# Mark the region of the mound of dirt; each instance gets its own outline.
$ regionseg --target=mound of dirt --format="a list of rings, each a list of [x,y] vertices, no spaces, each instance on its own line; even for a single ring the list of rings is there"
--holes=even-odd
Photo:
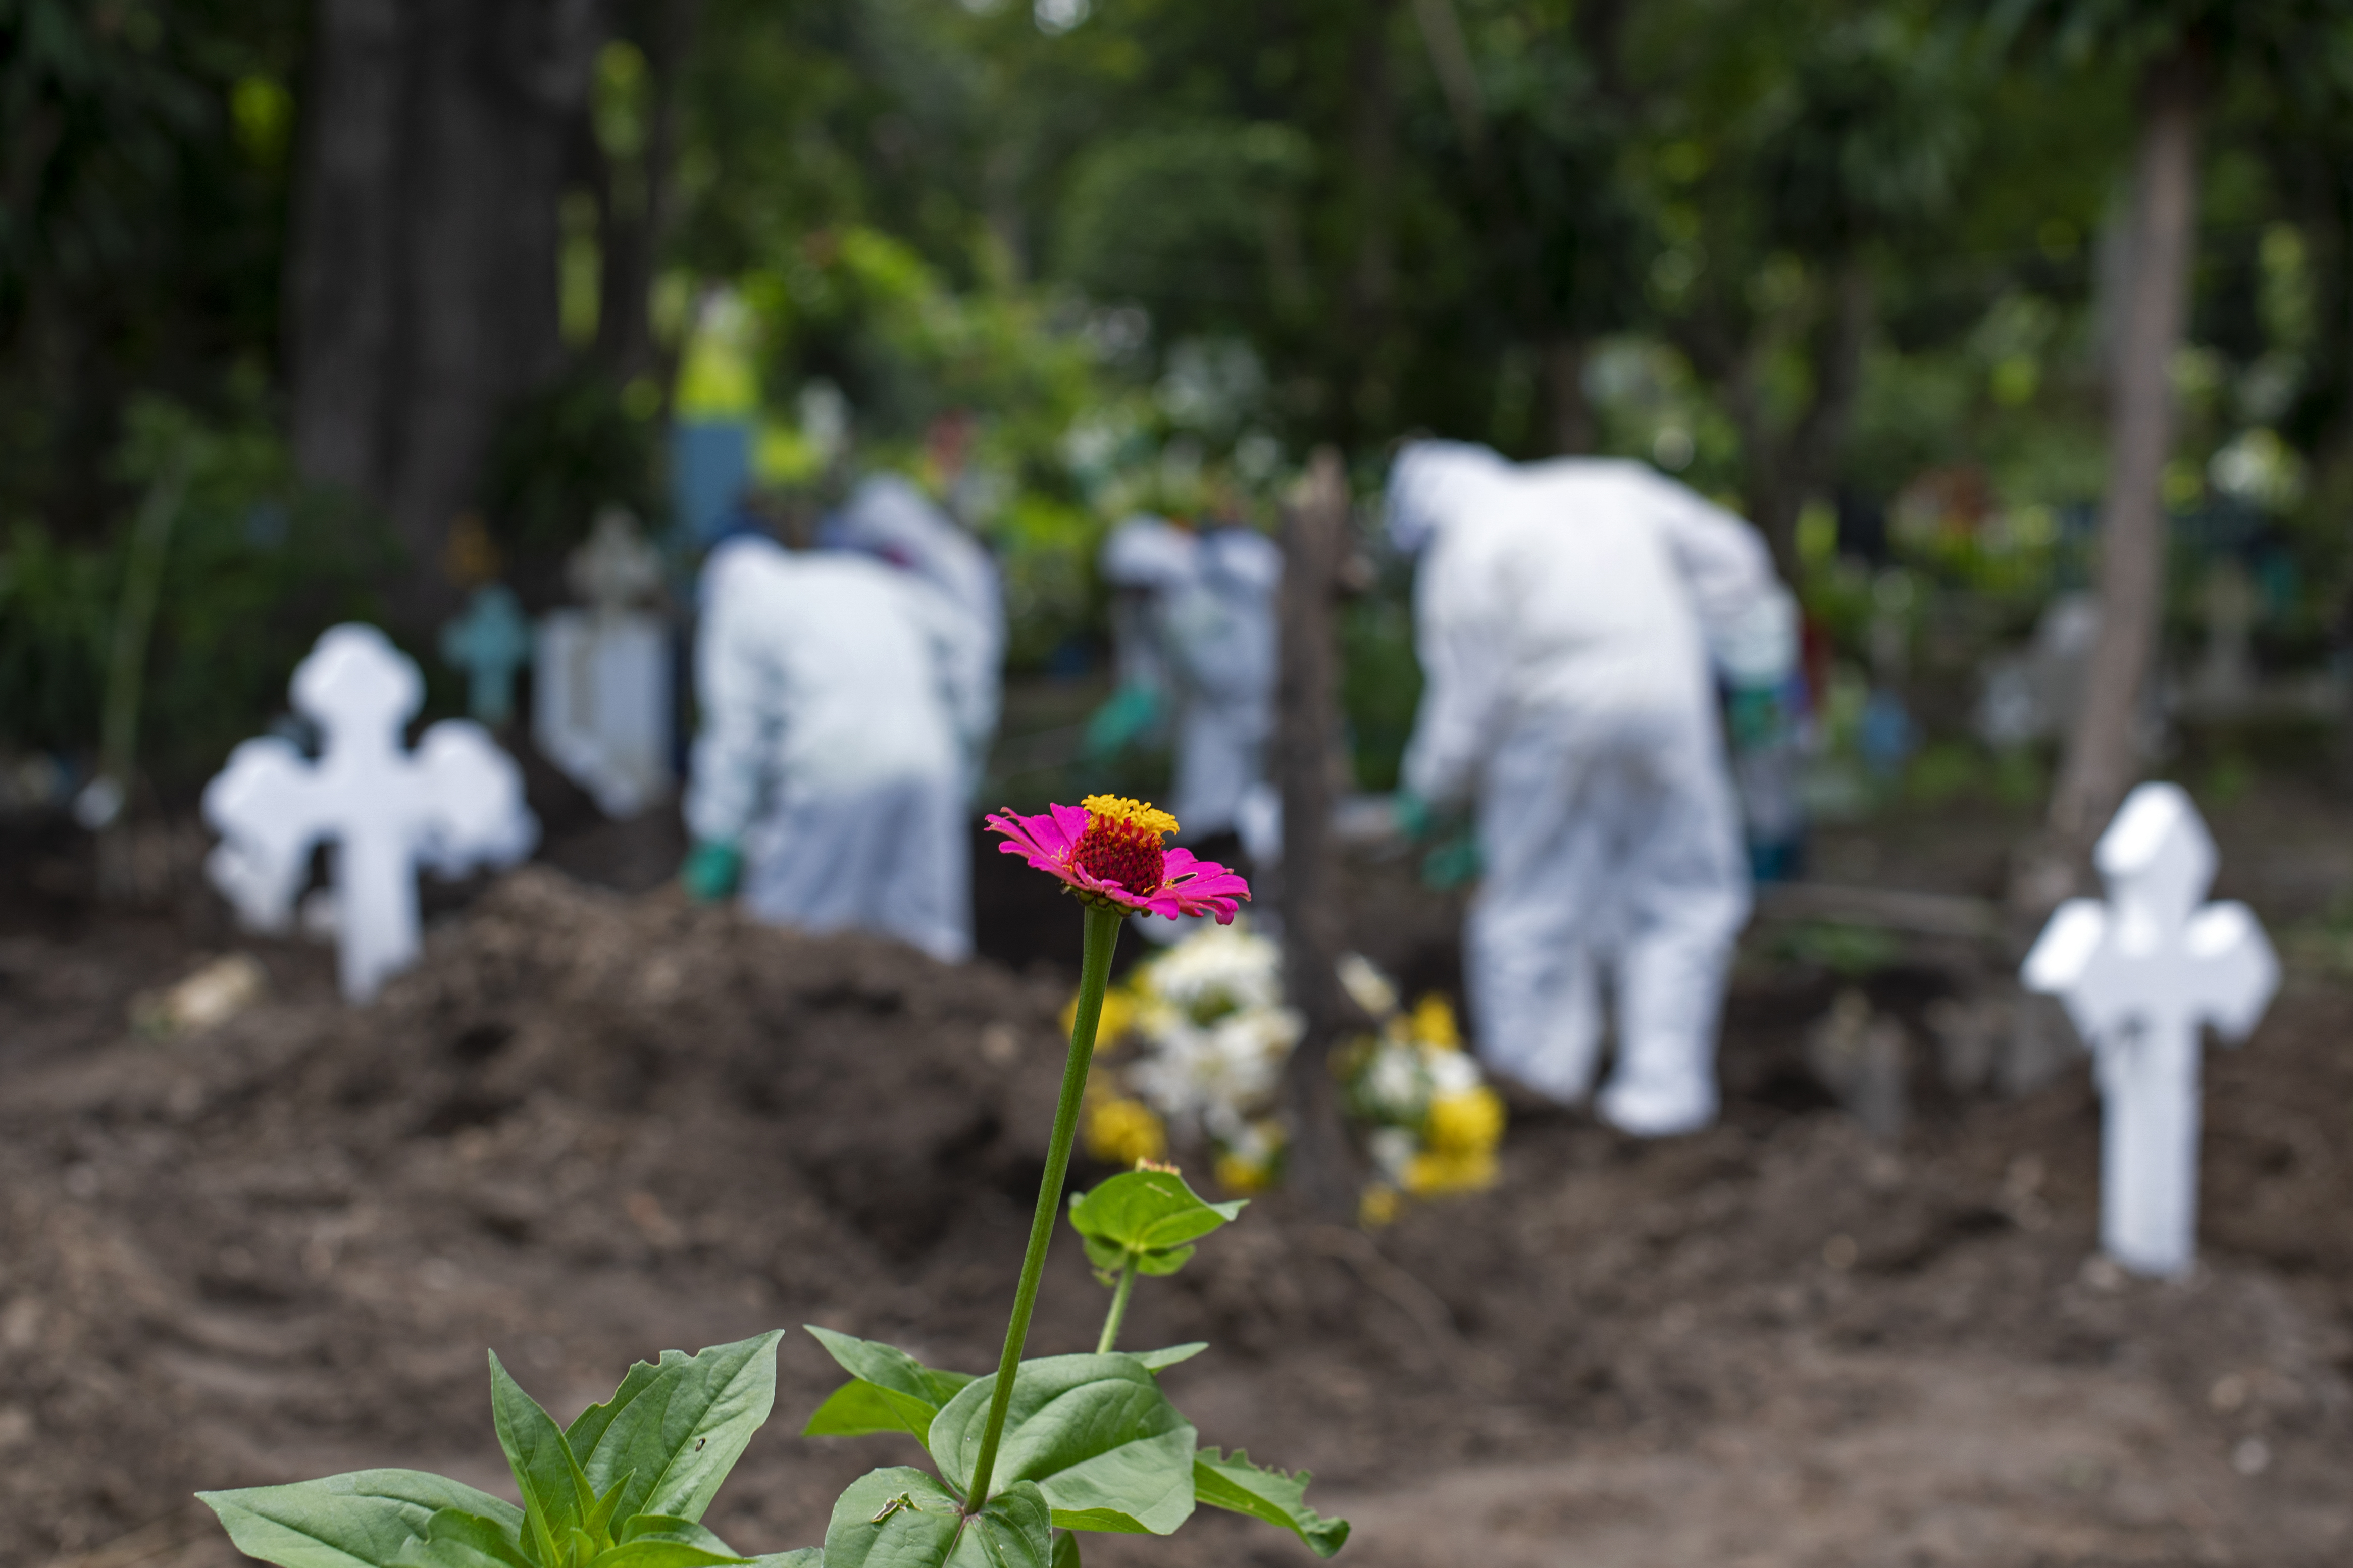
[[[485,1344],[562,1415],[608,1392],[630,1359],[809,1321],[895,1342],[939,1363],[981,1371],[994,1357],[1051,1117],[1062,982],[980,963],[948,969],[882,942],[797,938],[657,894],[627,899],[539,869],[512,876],[431,937],[427,962],[364,1010],[336,1004],[314,953],[271,952],[279,996],[203,1035],[150,1043],[89,1022],[122,1010],[63,947],[0,952],[0,1030],[37,1012],[50,1034],[0,1054],[0,1449],[12,1479],[0,1562],[215,1565],[234,1558],[187,1492],[398,1462],[505,1489],[486,1414]],[[1493,1194],[1423,1208],[1373,1235],[1263,1199],[1175,1279],[1140,1289],[1124,1344],[1214,1342],[1167,1383],[1208,1439],[1319,1472],[1316,1501],[1363,1521],[1345,1560],[1377,1564],[1657,1562],[2339,1562],[2353,1528],[2341,1476],[2353,1449],[2353,1247],[2342,1124],[2353,1068],[2337,1047],[2346,989],[2308,981],[2291,988],[2255,1043],[2211,1063],[2207,1266],[2181,1286],[2127,1281],[2092,1258],[2098,1115],[2081,1073],[2025,1100],[1944,1106],[1883,1145],[1825,1102],[1775,1089],[1818,1003],[1749,985],[1727,1027],[1727,1121],[1700,1137],[1639,1145],[1570,1113],[1522,1108]],[[797,1332],[783,1350],[777,1415],[713,1510],[713,1528],[755,1552],[816,1541],[833,1492],[861,1469],[911,1457],[887,1439],[804,1441],[790,1435],[839,1374]],[[1289,1539],[1214,1514],[1170,1542],[1089,1539],[1091,1564],[1306,1563]],[[1058,1246],[1031,1344],[1045,1354],[1090,1344],[1103,1300],[1067,1237]]]

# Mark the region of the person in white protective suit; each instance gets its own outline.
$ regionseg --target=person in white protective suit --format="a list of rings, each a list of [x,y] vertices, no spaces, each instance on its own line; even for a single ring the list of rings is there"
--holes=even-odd
[[[715,898],[740,879],[744,905],[759,919],[818,932],[856,928],[897,937],[944,961],[963,960],[972,951],[966,759],[991,709],[972,665],[966,612],[923,577],[855,552],[788,552],[767,539],[745,535],[715,548],[703,569],[695,677],[703,726],[694,743],[683,814],[697,846],[681,875],[691,896]]]
[[[1147,513],[1122,520],[1107,535],[1097,558],[1099,573],[1113,595],[1109,609],[1113,647],[1113,694],[1089,720],[1087,748],[1092,757],[1103,761],[1134,745],[1165,741],[1176,700],[1176,680],[1161,622],[1163,599],[1190,581],[1198,570],[1198,541],[1192,530]]]
[[[1483,447],[1421,441],[1400,452],[1388,488],[1392,539],[1419,559],[1414,615],[1426,687],[1404,765],[1406,789],[1431,807],[1472,803],[1485,876],[1466,926],[1466,970],[1481,1054],[1503,1073],[1562,1101],[1581,1101],[1591,1089],[1600,1040],[1600,973],[1609,973],[1619,1026],[1616,1068],[1596,1107],[1611,1123],[1638,1135],[1668,1135],[1707,1125],[1718,1109],[1713,1061],[1722,994],[1750,896],[1739,813],[1725,757],[1709,658],[1712,640],[1756,640],[1758,626],[1790,623],[1763,540],[1747,524],[1639,462],[1563,459],[1516,468]]]
[[[1131,660],[1145,680],[1163,680],[1173,701],[1176,749],[1171,807],[1189,839],[1238,829],[1266,789],[1266,749],[1271,725],[1276,665],[1275,606],[1282,572],[1282,552],[1271,540],[1242,524],[1222,524],[1197,534],[1156,519],[1142,518],[1123,524],[1107,541],[1099,563],[1104,578],[1116,591],[1136,595],[1134,639],[1153,645],[1130,654],[1120,638],[1124,700]]]
[[[817,539],[822,548],[859,552],[884,561],[930,583],[967,618],[960,657],[974,668],[972,697],[978,701],[977,728],[967,734],[964,764],[967,795],[978,787],[1001,704],[1001,670],[1008,636],[1000,571],[987,548],[912,481],[897,474],[877,473],[860,481],[843,505],[821,523]]]

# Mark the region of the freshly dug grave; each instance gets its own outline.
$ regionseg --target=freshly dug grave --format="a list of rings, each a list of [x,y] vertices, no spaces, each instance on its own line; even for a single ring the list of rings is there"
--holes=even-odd
[[[879,942],[796,939],[658,894],[625,899],[536,869],[511,878],[433,936],[427,963],[361,1011],[333,1001],[317,952],[269,951],[276,998],[206,1034],[148,1043],[120,1026],[129,990],[171,977],[141,932],[0,943],[0,1459],[9,1479],[0,1562],[113,1568],[234,1561],[188,1492],[382,1464],[422,1465],[505,1490],[487,1418],[486,1344],[563,1416],[609,1390],[631,1359],[810,1321],[902,1344],[937,1363],[981,1370],[994,1358],[1050,1118],[1062,983],[980,963],[948,970]],[[1726,1039],[1727,1121],[1704,1136],[1640,1146],[1567,1112],[1525,1113],[1507,1140],[1503,1186],[1368,1234],[1261,1201],[1176,1279],[1140,1289],[1125,1344],[1209,1339],[1216,1348],[1166,1380],[1206,1438],[1319,1473],[1314,1500],[1360,1523],[1342,1560],[1374,1564],[2340,1563],[2353,1543],[2349,1107],[2342,985],[2296,981],[2253,1046],[2211,1061],[2205,1268],[2186,1285],[2147,1286],[2092,1265],[2097,1110],[2080,1071],[2025,1100],[1951,1105],[1881,1146],[1784,1071],[1822,997],[1759,980],[1737,997]],[[791,1434],[839,1376],[805,1334],[784,1342],[777,1414],[711,1515],[722,1535],[754,1552],[815,1542],[834,1491],[862,1469],[912,1457],[888,1439],[803,1441]],[[1307,1563],[1289,1538],[1213,1513],[1171,1542],[1089,1538],[1091,1564]],[[1103,1297],[1063,1237],[1031,1343],[1044,1354],[1090,1344]]]

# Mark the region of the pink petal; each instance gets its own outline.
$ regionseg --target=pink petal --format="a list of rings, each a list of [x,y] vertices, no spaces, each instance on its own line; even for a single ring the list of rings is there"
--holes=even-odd
[[[1050,805],[1050,811],[1065,848],[1073,847],[1084,835],[1092,816],[1085,807],[1054,804]]]

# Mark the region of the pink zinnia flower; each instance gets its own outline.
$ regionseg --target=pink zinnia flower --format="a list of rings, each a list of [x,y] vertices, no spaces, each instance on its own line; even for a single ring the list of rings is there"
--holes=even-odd
[[[1232,922],[1239,900],[1250,898],[1246,879],[1221,865],[1198,859],[1188,849],[1164,847],[1163,837],[1176,830],[1176,818],[1143,802],[1095,795],[1080,806],[1051,805],[1047,814],[1025,816],[1007,809],[987,818],[987,828],[1006,836],[1000,852],[1022,855],[1032,867],[1059,878],[1081,900],[1126,910],[1144,910],[1166,916],[1213,914],[1221,925]]]

